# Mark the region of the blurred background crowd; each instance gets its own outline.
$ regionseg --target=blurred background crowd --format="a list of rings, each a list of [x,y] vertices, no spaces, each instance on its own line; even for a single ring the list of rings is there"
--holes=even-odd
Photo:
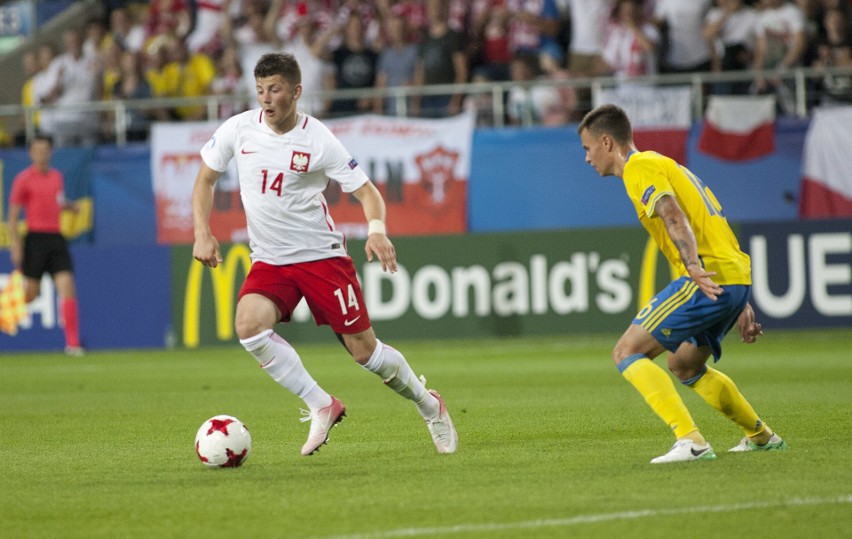
[[[539,124],[558,125],[578,120],[592,106],[588,86],[531,83],[613,75],[621,85],[642,84],[642,77],[668,73],[754,71],[749,79],[708,85],[707,93],[742,94],[776,93],[781,113],[791,112],[790,86],[778,75],[796,67],[852,66],[849,0],[226,0],[153,0],[149,2],[109,0],[103,16],[63,32],[61,48],[47,42],[21,56],[26,77],[21,93],[22,106],[66,105],[99,100],[131,100],[161,97],[240,96],[239,100],[223,101],[217,113],[220,118],[255,106],[253,67],[260,55],[273,51],[291,51],[301,63],[304,95],[300,108],[321,118],[366,113],[397,114],[420,117],[441,117],[474,108],[481,126],[492,122],[492,94],[441,93],[393,98],[369,96],[327,99],[328,90],[441,85],[475,82],[514,81],[520,83],[505,94],[505,123],[520,123],[524,115]],[[112,113],[95,114],[65,108],[41,110],[35,120],[39,130],[53,136],[58,145],[89,145],[114,138]],[[133,109],[126,115],[129,140],[146,140],[150,122],[209,119],[208,107],[193,105]],[[821,102],[852,102],[852,78],[828,75],[811,80],[811,99]]]

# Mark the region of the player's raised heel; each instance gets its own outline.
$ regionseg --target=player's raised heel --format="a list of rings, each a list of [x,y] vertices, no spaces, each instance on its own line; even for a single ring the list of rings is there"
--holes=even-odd
[[[299,420],[302,421],[311,421],[311,424],[307,440],[301,449],[301,456],[309,456],[318,450],[322,445],[327,443],[330,429],[342,420],[346,416],[344,404],[332,395],[332,403],[328,406],[314,413],[303,411],[306,415]]]
[[[682,439],[676,441],[668,453],[653,459],[649,462],[656,464],[664,463],[685,462],[699,460],[713,460],[717,458],[716,454],[709,444],[700,445],[689,439]]]
[[[737,446],[730,448],[729,452],[769,451],[784,450],[788,449],[786,442],[776,434],[774,432],[766,444],[760,445],[753,443],[748,437],[744,437]]]

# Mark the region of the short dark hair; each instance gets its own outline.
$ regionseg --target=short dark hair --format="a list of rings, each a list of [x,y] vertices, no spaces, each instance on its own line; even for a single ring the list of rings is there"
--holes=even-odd
[[[31,147],[34,143],[39,142],[46,142],[49,146],[53,147],[53,141],[52,137],[44,133],[36,133],[29,142],[29,147]]]
[[[598,107],[586,114],[576,130],[580,135],[584,129],[596,135],[609,134],[618,144],[625,145],[632,142],[632,128],[628,117],[624,110],[617,106],[612,104],[606,104]]]
[[[256,65],[254,71],[255,78],[264,78],[276,75],[281,75],[291,86],[295,86],[301,83],[301,73],[299,64],[294,55],[290,53],[268,53],[261,56]]]

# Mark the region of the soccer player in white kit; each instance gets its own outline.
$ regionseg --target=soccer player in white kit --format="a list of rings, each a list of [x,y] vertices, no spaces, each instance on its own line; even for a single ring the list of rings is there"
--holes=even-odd
[[[346,251],[343,235],[337,231],[322,193],[330,179],[339,183],[343,191],[352,194],[361,204],[369,226],[365,248],[368,261],[376,257],[385,271],[396,272],[396,254],[385,228],[385,204],[377,188],[330,130],[315,118],[297,111],[297,102],[302,93],[300,66],[292,54],[270,53],[261,57],[254,70],[259,108],[235,115],[224,122],[201,151],[202,164],[195,181],[192,198],[195,240],[192,255],[203,264],[215,268],[222,260],[219,244],[209,226],[215,183],[231,159],[236,159],[241,197],[245,209],[253,264],[240,290],[234,325],[241,343],[275,381],[302,399],[310,410],[310,431],[300,454],[311,455],[327,442],[330,429],[346,415],[343,403],[329,394],[309,375],[295,349],[272,329],[277,322],[286,322],[303,296],[318,324],[329,324],[357,363],[381,377],[386,385],[413,402],[424,419],[439,453],[454,453],[459,439],[440,394],[425,387],[425,379],[418,379],[401,353],[379,341],[374,334],[352,260]]]

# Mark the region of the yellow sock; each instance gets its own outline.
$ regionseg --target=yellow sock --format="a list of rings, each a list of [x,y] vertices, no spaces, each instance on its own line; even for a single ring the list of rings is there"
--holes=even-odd
[[[644,356],[637,354],[629,357],[622,361],[618,366],[621,373],[639,392],[654,411],[673,431],[677,439],[695,436],[700,434],[691,416],[668,374],[660,367]]]
[[[724,373],[708,367],[705,374],[689,386],[694,390],[709,404],[742,428],[747,436],[751,437],[759,435],[766,430],[766,426],[760,419],[750,404],[740,392],[734,382]]]

